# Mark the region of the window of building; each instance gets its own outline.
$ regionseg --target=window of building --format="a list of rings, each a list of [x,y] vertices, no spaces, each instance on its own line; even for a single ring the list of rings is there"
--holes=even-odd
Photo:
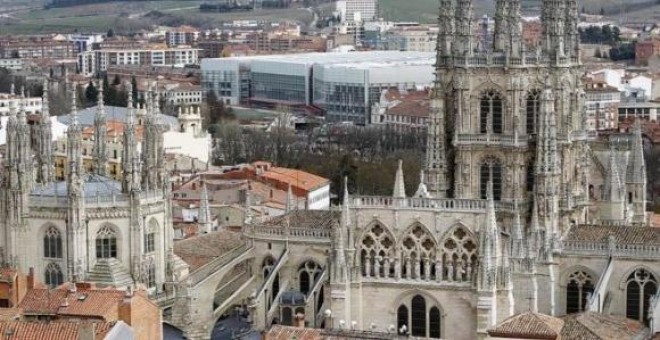
[[[58,229],[53,226],[49,226],[44,235],[44,257],[49,258],[63,258],[62,245],[62,240],[61,235]]]
[[[104,226],[97,232],[96,243],[96,255],[97,259],[110,258],[117,258],[117,241],[116,234],[114,230],[108,226]]]
[[[145,280],[146,280],[145,285],[149,288],[157,287],[156,286],[156,271],[155,264],[153,263],[149,263],[147,269],[147,273]]]
[[[648,314],[650,299],[655,296],[657,289],[657,282],[653,274],[644,269],[639,268],[628,277],[626,287],[626,318],[635,319],[648,325]]]
[[[532,192],[534,188],[535,176],[535,170],[533,162],[531,162],[527,165],[526,174],[526,189],[528,192]]]
[[[440,307],[431,305],[429,309],[428,303],[422,295],[414,295],[411,300],[405,302],[398,307],[397,312],[397,332],[400,334],[405,334],[418,337],[437,338],[441,338],[441,316]]]
[[[299,267],[298,275],[299,279],[299,288],[300,292],[306,295],[311,292],[322,271],[321,267],[316,263],[311,261],[307,261]]]
[[[540,91],[535,89],[529,92],[527,96],[526,103],[526,130],[527,134],[533,134],[537,132],[537,127],[538,119],[540,111],[541,104],[540,97]]]
[[[151,233],[146,234],[144,240],[144,245],[145,253],[150,253],[155,251],[155,233],[153,232],[149,232]]]
[[[567,314],[583,312],[586,306],[588,296],[593,293],[594,289],[592,277],[583,271],[577,271],[569,276],[569,280],[567,285],[566,302],[566,312]]]
[[[480,133],[490,133],[501,134],[503,131],[503,101],[500,95],[494,91],[487,91],[482,96],[480,100]]]
[[[64,282],[63,275],[62,271],[59,265],[55,263],[49,263],[46,268],[45,273],[45,282],[50,288],[54,288],[60,285]]]
[[[493,188],[493,198],[498,201],[501,200],[502,191],[502,187],[503,167],[498,159],[492,158],[487,158],[482,164],[480,168],[480,195],[481,199],[487,199],[487,192],[488,182],[491,181]]]

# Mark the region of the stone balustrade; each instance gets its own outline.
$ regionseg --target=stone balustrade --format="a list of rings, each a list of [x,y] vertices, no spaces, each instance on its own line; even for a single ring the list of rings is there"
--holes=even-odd
[[[102,195],[98,194],[83,197],[86,207],[98,207],[129,206],[130,202],[130,196],[123,194]],[[65,192],[60,196],[42,196],[37,193],[29,196],[29,206],[36,207],[50,207],[55,208],[68,206],[69,199]],[[150,190],[139,193],[139,197],[141,204],[154,203],[164,200],[164,198],[162,190]]]
[[[252,226],[246,229],[246,234],[251,237],[255,238],[278,239],[286,239],[293,240],[297,239],[301,240],[322,241],[330,241],[331,237],[331,230],[325,229],[295,228],[270,227]]]
[[[480,53],[469,56],[443,56],[438,58],[437,62],[439,67],[466,66],[532,66],[536,65],[540,66],[549,65],[563,65],[578,64],[580,60],[576,57],[553,57],[543,54],[538,54],[535,52],[525,52],[522,57],[514,57],[500,53]]]
[[[391,258],[387,256],[383,257],[377,256],[375,259],[368,255],[363,258],[363,264],[360,269],[363,281],[377,280],[378,281],[401,282],[409,281],[409,282],[448,283],[455,283],[472,282],[477,272],[477,261],[476,257],[470,258],[466,255],[459,257],[456,255],[447,254],[436,258],[415,258],[407,257],[401,260],[397,257]]]
[[[351,208],[389,208],[412,209],[426,209],[438,211],[465,212],[470,212],[485,213],[487,208],[488,201],[484,199],[450,199],[428,198],[416,198],[412,197],[406,198],[398,198],[387,196],[359,196],[352,197]],[[513,213],[517,207],[513,201],[495,201],[495,210]],[[523,213],[527,208],[527,203],[523,202],[518,202],[518,210]]]
[[[455,144],[458,145],[491,145],[495,144],[507,146],[526,147],[528,146],[529,137],[525,135],[520,136],[496,134],[465,134],[461,133],[456,135]]]
[[[655,258],[660,258],[660,246],[640,244],[625,244],[602,242],[574,241],[562,241],[562,252],[570,254],[586,254],[606,256],[638,257]]]

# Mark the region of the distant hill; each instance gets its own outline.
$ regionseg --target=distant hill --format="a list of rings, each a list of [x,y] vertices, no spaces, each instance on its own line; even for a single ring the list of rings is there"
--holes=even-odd
[[[70,7],[72,6],[92,4],[111,2],[117,2],[121,1],[126,2],[134,2],[155,1],[159,0],[51,0],[46,6],[46,8]]]

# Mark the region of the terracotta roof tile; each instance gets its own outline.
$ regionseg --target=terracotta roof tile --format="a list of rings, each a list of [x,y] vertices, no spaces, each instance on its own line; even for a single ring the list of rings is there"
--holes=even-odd
[[[113,289],[80,289],[79,287],[75,293],[71,293],[64,287],[54,289],[32,289],[28,291],[19,305],[23,310],[25,314],[81,316],[96,317],[106,318],[116,312],[119,303],[123,301],[124,296],[124,292]]]
[[[303,171],[295,169],[279,167],[272,167],[259,176],[268,180],[270,179],[289,184],[293,187],[297,187],[307,191],[311,191],[329,183],[328,179]]]
[[[236,232],[223,230],[215,232],[195,236],[187,239],[178,241],[174,243],[174,253],[190,266],[191,272],[199,268],[240,245],[241,241],[241,234]]]
[[[324,229],[330,229],[339,224],[339,221],[341,212],[337,211],[309,210],[295,210],[287,214],[275,217],[262,223],[261,226],[268,227],[284,227],[286,223],[295,228]]]
[[[660,245],[660,228],[641,227],[631,226],[613,226],[582,225],[571,227],[564,240],[569,241],[575,241],[603,243],[607,243],[611,234],[619,244],[633,244],[656,245]]]
[[[509,337],[536,339],[558,339],[564,323],[562,320],[547,315],[531,312],[527,312],[507,318],[493,329],[488,331],[488,334],[493,337]]]
[[[82,322],[65,322],[61,321],[45,323],[43,322],[35,322],[15,321],[13,322],[0,322],[0,334],[12,334],[11,339],[32,340],[41,340],[45,339],[52,340],[65,340],[78,339],[78,333]],[[108,332],[114,327],[115,323],[103,322],[99,322],[95,324],[96,340],[104,339]]]
[[[587,312],[583,313],[567,315],[562,317],[564,322],[564,326],[561,332],[561,340],[601,340],[610,339],[610,340],[647,338],[649,331],[644,325],[637,321],[625,318],[621,316],[605,315],[593,312]]]

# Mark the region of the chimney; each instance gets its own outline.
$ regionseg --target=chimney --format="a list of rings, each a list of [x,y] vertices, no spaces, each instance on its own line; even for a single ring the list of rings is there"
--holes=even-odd
[[[34,268],[30,266],[27,278],[27,289],[34,289],[35,287],[35,277]]]
[[[96,336],[95,335],[95,323],[91,322],[82,322],[79,324],[78,333],[78,340],[95,340]]]

